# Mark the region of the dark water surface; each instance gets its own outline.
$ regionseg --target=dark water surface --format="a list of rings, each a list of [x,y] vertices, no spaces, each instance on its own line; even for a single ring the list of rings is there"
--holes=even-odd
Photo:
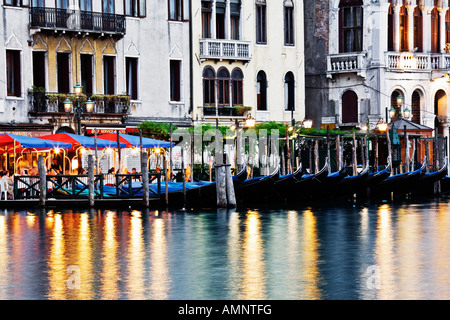
[[[95,210],[51,211],[37,212],[0,210],[0,299],[180,299],[184,300],[211,299],[278,299],[282,300],[305,299],[450,299],[450,201],[437,201],[424,203],[381,204],[367,207],[303,208],[296,210],[261,210],[172,213],[149,211]]]

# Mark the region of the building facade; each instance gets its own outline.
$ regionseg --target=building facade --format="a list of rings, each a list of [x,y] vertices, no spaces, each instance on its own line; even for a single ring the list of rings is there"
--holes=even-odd
[[[193,66],[193,117],[194,121],[219,119],[222,123],[242,118],[250,115],[259,122],[272,120],[279,121],[303,120],[305,99],[304,84],[304,64],[303,1],[291,0],[276,1],[256,0],[204,0],[192,2],[193,54],[195,58]]]
[[[311,113],[318,123],[339,127],[362,127],[368,124],[372,130],[378,122],[389,120],[387,110],[394,109],[397,117],[405,115],[405,110],[411,111],[411,121],[436,129],[439,135],[449,136],[448,127],[449,79],[446,75],[450,67],[450,14],[448,1],[420,0],[381,0],[377,1],[349,0],[311,1],[307,0],[304,5],[307,10],[305,16],[307,69],[306,73],[307,113]]]
[[[84,133],[92,133],[92,129],[96,127],[104,131],[133,127],[144,120],[165,121],[187,124],[191,106],[190,93],[190,13],[189,0],[159,1],[150,4],[147,0],[2,0],[0,29],[3,36],[0,42],[0,59],[4,61],[0,79],[2,89],[0,93],[0,119],[1,131],[42,131],[46,133],[63,132],[76,132],[77,118],[72,111],[69,115],[64,109],[63,100],[68,97],[76,106],[78,102],[73,95],[75,84],[83,85],[82,106],[89,97],[94,104],[93,113],[84,113],[81,122]]]

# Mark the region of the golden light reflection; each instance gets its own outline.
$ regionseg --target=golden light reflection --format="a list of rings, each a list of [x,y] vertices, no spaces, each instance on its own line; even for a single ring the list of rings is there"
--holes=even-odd
[[[434,272],[435,277],[434,282],[437,286],[434,299],[446,300],[450,299],[448,292],[450,287],[450,279],[447,272],[443,272],[444,270],[448,270],[450,263],[449,247],[450,241],[450,204],[446,203],[440,203],[437,209],[436,223],[435,238],[432,238],[432,242],[435,246],[433,255],[432,264],[436,269],[442,271],[440,272]]]
[[[318,267],[319,255],[318,251],[319,247],[319,244],[317,232],[317,223],[316,218],[311,210],[303,211],[303,221],[304,225],[303,230],[303,240],[304,246],[302,251],[303,263],[302,262],[303,270],[303,277],[305,284],[305,298],[309,300],[318,300],[321,296],[321,291],[319,288],[319,271]]]
[[[242,283],[242,291],[238,299],[243,300],[262,300],[266,299],[265,273],[264,252],[262,244],[261,231],[260,213],[256,211],[248,211],[245,223],[245,229],[243,237],[243,248]]]
[[[140,300],[145,299],[144,274],[144,256],[143,243],[142,220],[139,213],[138,216],[135,211],[131,216],[130,221],[131,225],[130,226],[129,257],[130,264],[128,269],[129,273],[127,279],[128,291],[130,292],[129,299],[135,299]]]
[[[4,215],[0,215],[0,269],[2,273],[2,276],[0,276],[0,287],[5,289],[8,285],[8,280],[6,276],[8,273],[8,261],[10,260],[10,256],[8,246],[8,234],[7,229],[6,218]],[[8,297],[8,293],[7,290],[0,290],[0,299],[5,301]]]
[[[228,226],[227,257],[228,255],[228,274],[229,276],[228,283],[230,286],[230,296],[235,297],[238,295],[240,289],[241,277],[242,276],[241,269],[241,263],[240,259],[241,249],[240,242],[241,238],[239,213],[234,211],[230,216]]]
[[[411,208],[407,209],[398,209],[398,236],[397,243],[399,279],[399,288],[402,292],[402,299],[413,299],[411,300],[421,299],[421,293],[418,289],[420,286],[420,280],[423,278],[419,271],[422,260],[420,253],[421,238],[420,219],[418,215],[411,211]]]
[[[396,296],[395,275],[394,248],[394,242],[391,211],[388,205],[381,205],[378,211],[377,232],[376,246],[375,253],[377,265],[376,265],[379,269],[380,282],[379,299],[383,300],[388,299],[392,299]]]
[[[89,216],[86,212],[80,215],[79,237],[78,246],[78,261],[77,265],[80,269],[80,283],[81,287],[79,292],[77,296],[78,299],[93,299],[92,292],[92,284],[91,280],[93,271],[92,252],[92,244],[90,240]]]
[[[152,265],[150,275],[151,273],[151,283],[150,287],[151,291],[151,299],[164,300],[169,298],[168,294],[170,281],[168,269],[167,254],[167,248],[165,232],[165,221],[162,219],[155,219],[153,222],[153,234],[151,246],[151,257]]]
[[[49,299],[56,300],[66,299],[67,281],[67,272],[66,274],[67,267],[65,261],[65,253],[64,233],[63,222],[61,214],[55,214],[54,216],[50,216],[46,219],[52,219],[53,228],[52,229],[50,253],[48,262],[49,266]]]
[[[103,247],[102,245],[103,251],[102,255],[103,259],[103,265],[101,285],[102,299],[112,300],[117,298],[117,294],[118,290],[117,284],[119,273],[117,262],[117,250],[118,245],[116,237],[116,224],[115,222],[116,216],[115,212],[111,211],[107,211],[105,214],[104,234]]]

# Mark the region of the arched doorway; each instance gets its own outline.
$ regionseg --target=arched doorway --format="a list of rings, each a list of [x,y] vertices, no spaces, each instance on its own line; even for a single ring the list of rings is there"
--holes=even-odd
[[[342,123],[357,123],[358,121],[358,98],[357,94],[353,91],[352,90],[348,90],[343,94],[342,99]]]
[[[391,98],[391,108],[392,106],[395,110],[395,115],[393,119],[398,119],[400,114],[402,110],[401,111],[401,107],[403,106],[399,105],[398,98],[401,97],[399,96],[404,97],[404,95],[400,90],[396,90],[392,93]]]
[[[439,90],[436,92],[435,99],[435,115],[437,116],[435,122],[435,126],[438,130],[438,133],[441,137],[444,133],[444,128],[442,122],[439,120],[445,118],[446,120],[447,116],[447,99],[448,101],[447,95],[444,90]]]

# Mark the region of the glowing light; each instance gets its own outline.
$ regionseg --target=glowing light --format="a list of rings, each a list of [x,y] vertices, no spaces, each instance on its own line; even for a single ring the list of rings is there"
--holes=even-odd
[[[308,119],[305,119],[303,122],[303,124],[304,128],[309,129],[311,129],[313,125],[313,121]]]
[[[61,149],[59,148],[55,148],[54,151],[56,153],[60,153]]]
[[[72,161],[72,170],[74,170],[78,168],[78,161],[79,160],[75,159],[73,160]]]
[[[380,132],[386,132],[387,130],[388,124],[386,123],[380,123],[379,125],[378,123],[378,128]]]
[[[154,153],[158,155],[161,153],[161,148],[154,148]]]

